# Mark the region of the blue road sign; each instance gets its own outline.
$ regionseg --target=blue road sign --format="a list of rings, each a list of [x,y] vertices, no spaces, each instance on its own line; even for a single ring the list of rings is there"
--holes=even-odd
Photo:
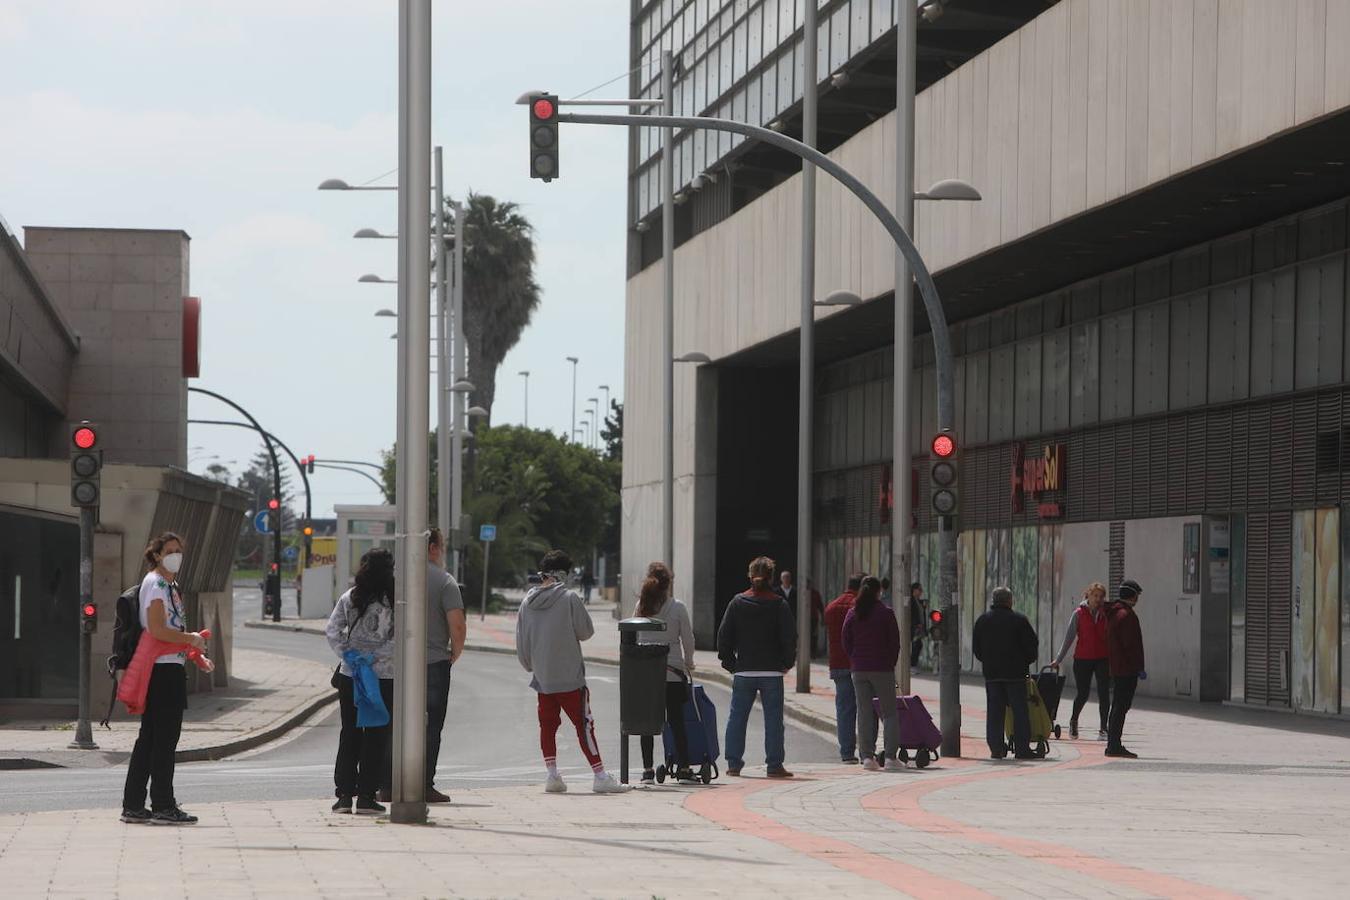
[[[480,541],[485,542],[491,542],[495,540],[497,529],[495,525],[489,524],[480,525]]]
[[[289,562],[297,561],[299,554],[298,548],[294,546],[289,546],[284,548],[283,547],[282,556],[283,560]]]
[[[254,517],[253,524],[256,532],[262,534],[266,534],[270,533],[270,510],[259,510]]]

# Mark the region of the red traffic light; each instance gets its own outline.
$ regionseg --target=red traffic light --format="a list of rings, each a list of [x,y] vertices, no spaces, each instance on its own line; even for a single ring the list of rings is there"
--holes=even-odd
[[[279,501],[274,498],[268,500],[268,506],[269,510],[275,510],[279,509]]]
[[[279,567],[279,563],[274,562],[270,564],[270,571],[274,573],[278,571]]]
[[[85,618],[91,618],[95,617],[97,613],[97,609],[95,605],[91,603],[85,603],[82,608],[82,613]]]
[[[951,435],[944,433],[936,435],[933,440],[931,445],[933,454],[937,457],[942,458],[946,458],[951,456],[955,453],[956,447],[955,442]]]
[[[97,441],[96,433],[91,427],[83,426],[76,429],[72,436],[72,441],[77,448],[85,450],[93,448]]]
[[[532,111],[535,118],[546,121],[552,119],[555,115],[557,111],[556,106],[553,100],[546,98],[535,99],[532,105]]]
[[[943,613],[939,610],[932,610],[929,614],[930,625],[940,625],[943,619]]]

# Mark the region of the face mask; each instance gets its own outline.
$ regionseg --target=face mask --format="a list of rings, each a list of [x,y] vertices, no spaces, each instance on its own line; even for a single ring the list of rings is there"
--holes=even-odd
[[[161,560],[161,564],[166,571],[176,574],[180,570],[184,555],[180,552],[165,555]]]

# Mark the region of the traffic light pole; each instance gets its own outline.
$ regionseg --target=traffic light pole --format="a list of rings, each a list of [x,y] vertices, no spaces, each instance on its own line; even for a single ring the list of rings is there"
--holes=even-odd
[[[955,407],[954,359],[945,312],[930,272],[910,236],[884,202],[851,173],[825,154],[799,141],[758,125],[709,117],[657,115],[602,115],[570,113],[558,116],[562,123],[706,129],[738,133],[792,153],[836,179],[865,205],[892,237],[902,257],[911,269],[929,321],[935,354],[938,428],[955,435]],[[939,603],[953,615],[942,646],[940,686],[941,755],[949,757],[960,756],[959,625],[956,619],[956,534],[953,521],[939,531]],[[893,479],[910,477],[908,472],[893,472]],[[901,383],[901,372],[896,369],[897,391]],[[902,642],[910,638],[902,635]]]
[[[92,633],[86,629],[82,612],[79,618],[78,720],[71,748],[89,750],[98,748],[92,737],[90,708]],[[79,595],[80,609],[93,602],[92,572],[93,568],[93,538],[97,507],[81,507],[79,529]]]

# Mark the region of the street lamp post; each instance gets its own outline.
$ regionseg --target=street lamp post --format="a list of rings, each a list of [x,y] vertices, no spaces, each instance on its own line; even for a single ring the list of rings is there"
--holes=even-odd
[[[673,126],[667,124],[662,129],[661,182],[662,204],[662,249],[663,311],[661,336],[662,344],[662,455],[662,560],[669,566],[676,565],[673,557],[674,485],[674,260],[674,189]],[[662,110],[665,116],[674,116],[673,80],[674,76],[673,53],[668,49],[662,52]]]
[[[451,207],[454,218],[454,247],[452,309],[451,319],[453,323],[453,378],[456,384],[466,384],[466,367],[467,343],[464,314],[464,251],[467,238],[467,221],[463,204],[452,200]],[[463,500],[463,433],[465,429],[465,413],[466,391],[457,391],[454,396],[452,413],[453,423],[451,447],[451,522],[454,529],[461,528]],[[461,576],[462,546],[454,546],[451,567],[457,578]],[[464,538],[461,534],[458,544],[462,545]],[[475,390],[471,385],[468,390]]]
[[[594,449],[598,446],[600,422],[601,421],[598,397],[587,398],[587,403],[592,406],[593,420],[595,424],[590,448]]]
[[[442,537],[442,546],[447,546],[450,539],[452,523],[450,500],[452,489],[451,403],[453,395],[449,389],[453,380],[451,352],[452,329],[448,291],[449,275],[447,260],[445,224],[443,212],[444,185],[442,148],[438,146],[433,149],[434,183],[434,226],[437,299],[436,307],[439,312],[437,358],[437,510],[438,524]],[[442,562],[448,568],[452,558],[447,554]],[[461,323],[455,322],[452,327],[459,328]]]
[[[521,370],[518,374],[524,378],[524,401],[523,426],[528,429],[528,406],[529,380],[530,372],[527,370]]]
[[[575,440],[576,424],[576,395],[577,365],[579,361],[578,357],[569,356],[565,359],[572,364],[572,392],[571,415],[571,424],[569,434],[569,439]]]

